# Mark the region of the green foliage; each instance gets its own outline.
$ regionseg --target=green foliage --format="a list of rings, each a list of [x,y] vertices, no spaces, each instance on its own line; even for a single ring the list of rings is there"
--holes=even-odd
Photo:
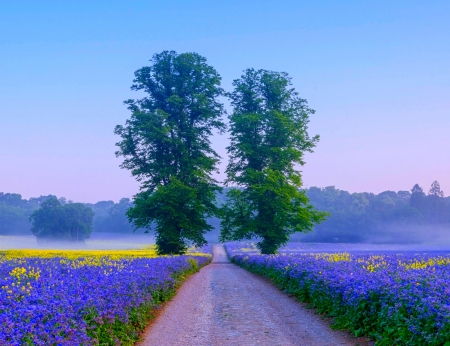
[[[80,203],[71,203],[63,205],[57,198],[49,198],[43,202],[40,209],[34,211],[30,217],[32,225],[31,232],[36,236],[38,240],[44,240],[83,241],[89,237],[92,230],[92,224],[94,213],[92,209]]]
[[[134,198],[135,206],[129,210],[128,215],[137,227],[147,227],[154,221],[156,221],[156,242],[158,254],[181,254],[186,252],[187,246],[184,239],[188,239],[199,246],[206,245],[204,234],[212,228],[206,221],[204,215],[215,208],[213,203],[214,199],[213,189],[209,189],[201,190],[197,187],[190,187],[180,181],[176,178],[172,176],[170,184],[160,187],[151,194],[147,191],[139,193]]]
[[[165,51],[152,57],[152,66],[142,68],[136,72],[132,89],[145,91],[148,96],[140,100],[129,100],[125,102],[132,113],[124,126],[116,126],[115,133],[123,139],[116,145],[120,148],[115,155],[125,157],[121,167],[129,170],[141,184],[141,192],[134,196],[134,205],[127,214],[136,227],[150,228],[155,221],[158,253],[163,254],[180,254],[186,252],[188,241],[200,247],[206,243],[204,233],[210,230],[211,226],[207,224],[206,218],[219,213],[215,204],[215,193],[221,190],[211,175],[219,160],[218,154],[210,147],[210,139],[213,130],[223,131],[224,127],[221,117],[224,112],[223,106],[217,99],[224,93],[220,86],[220,77],[214,69],[206,63],[206,59],[195,53],[178,54],[172,51]]]
[[[296,165],[304,165],[303,156],[305,152],[311,152],[318,140],[318,136],[310,138],[307,131],[309,116],[315,112],[307,106],[306,100],[300,99],[291,85],[290,79],[286,73],[248,69],[240,79],[234,81],[234,90],[230,95],[234,111],[230,118],[231,145],[227,148],[230,159],[227,169],[227,184],[235,184],[242,189],[231,189],[228,195],[230,201],[222,209],[223,216],[221,241],[247,239],[258,236],[261,240],[258,245],[262,253],[275,253],[279,247],[287,242],[292,233],[311,231],[314,225],[325,219],[326,213],[319,212],[311,206],[302,186],[301,173],[296,169]]]

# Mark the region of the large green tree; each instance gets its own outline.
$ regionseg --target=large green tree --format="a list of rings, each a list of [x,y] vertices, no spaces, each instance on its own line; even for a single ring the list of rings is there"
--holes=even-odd
[[[233,83],[234,91],[229,94],[234,110],[229,119],[231,136],[231,143],[228,148],[229,160],[226,183],[239,188],[232,188],[228,194],[229,202],[223,208],[223,218],[221,236],[221,241],[259,238],[258,246],[262,253],[269,254],[275,253],[281,245],[285,244],[293,233],[310,231],[315,224],[323,220],[327,214],[316,210],[310,205],[309,200],[302,188],[302,177],[298,167],[304,164],[304,152],[311,152],[319,138],[309,136],[307,130],[309,115],[314,113],[292,88],[289,76],[285,73],[262,70],[247,69],[242,76]]]
[[[178,54],[172,51],[165,51],[152,57],[151,66],[141,68],[135,72],[135,79],[131,90],[144,91],[147,95],[143,99],[125,101],[132,113],[124,126],[116,126],[115,133],[123,139],[117,144],[119,148],[116,155],[125,157],[121,167],[130,170],[141,184],[139,193],[134,196],[134,206],[126,213],[136,227],[149,228],[155,222],[156,243],[159,254],[180,254],[186,252],[189,242],[199,246],[206,244],[204,234],[213,228],[205,221],[208,216],[216,215],[218,211],[215,205],[215,193],[221,189],[211,176],[219,160],[218,154],[211,148],[210,139],[215,129],[220,132],[224,130],[224,124],[222,120],[224,109],[219,97],[224,93],[220,86],[221,78],[214,68],[208,65],[205,58],[195,53]]]

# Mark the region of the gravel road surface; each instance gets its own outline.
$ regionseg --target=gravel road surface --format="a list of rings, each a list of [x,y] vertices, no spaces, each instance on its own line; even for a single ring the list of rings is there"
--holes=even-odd
[[[361,338],[356,338],[345,332],[332,330],[327,322],[323,320],[311,310],[279,290],[269,282],[229,262],[223,246],[217,244],[213,249],[213,262],[188,279],[183,285],[173,300],[167,303],[154,323],[147,329],[139,346],[148,346],[233,345],[240,346],[263,345],[310,345],[319,346],[356,345],[365,346],[373,343]]]

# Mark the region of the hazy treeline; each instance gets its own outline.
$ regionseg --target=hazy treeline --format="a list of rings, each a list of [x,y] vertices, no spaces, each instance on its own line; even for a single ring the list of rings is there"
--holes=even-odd
[[[445,239],[450,239],[450,197],[445,198],[443,193],[440,189],[439,183],[434,182],[427,193],[417,184],[409,191],[385,191],[379,194],[367,193],[351,193],[331,187],[320,188],[312,187],[307,190],[307,195],[317,209],[329,212],[331,216],[324,222],[316,226],[312,233],[304,235],[299,238],[305,241],[324,242],[393,242],[404,243],[429,241],[432,236],[442,236],[441,232],[447,232]]]
[[[15,234],[20,235],[30,234],[31,224],[30,226],[29,218],[34,210],[38,209],[43,202],[48,199],[55,196],[50,195],[37,197],[38,198],[23,199],[20,194],[12,193],[6,193],[0,192],[0,235],[11,235]],[[62,201],[66,202],[65,199]]]
[[[57,198],[54,195],[42,196],[36,198],[24,199],[20,194],[12,193],[4,193],[0,192],[0,235],[30,235],[31,225],[29,219],[34,210],[39,209],[43,202],[51,198]],[[117,203],[110,201],[101,201],[94,204],[88,203],[84,203],[94,211],[93,228],[93,232],[124,233],[132,233],[134,228],[128,221],[125,213],[132,205],[131,201],[127,198],[123,198]],[[63,205],[74,203],[63,197],[57,200]]]
[[[411,191],[385,191],[379,194],[367,193],[350,193],[332,186],[323,188],[313,187],[306,190],[308,196],[315,207],[319,210],[330,212],[331,216],[324,222],[315,226],[314,231],[308,234],[294,235],[295,239],[316,242],[395,242],[402,243],[426,241],[428,237],[437,235],[432,231],[437,230],[450,233],[450,197],[445,197],[438,184],[435,181],[428,192],[416,184]],[[30,234],[31,226],[29,222],[30,215],[47,199],[55,196],[51,195],[28,199],[23,199],[20,194],[0,193],[0,235],[19,235]],[[128,222],[126,211],[133,205],[131,199],[123,198],[117,203],[110,201],[100,201],[94,204],[86,203],[94,212],[93,232],[116,233],[132,233],[135,227]],[[215,227],[213,231],[206,235],[208,241],[217,241],[220,229],[220,220],[216,218],[209,218],[208,223]],[[223,205],[226,201],[226,193],[228,189],[224,189],[223,193],[217,195],[217,205]],[[73,202],[64,198],[59,198],[62,205]]]
[[[126,212],[133,204],[129,198],[122,198],[117,204],[112,201],[100,201],[94,204],[85,204],[92,208],[95,213],[93,224],[93,232],[118,233],[132,233],[135,227],[130,224],[126,216]]]

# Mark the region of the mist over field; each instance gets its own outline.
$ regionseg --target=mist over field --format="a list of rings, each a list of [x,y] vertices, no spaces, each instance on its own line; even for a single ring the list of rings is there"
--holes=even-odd
[[[294,236],[288,244],[280,249],[280,253],[287,251],[288,253],[303,252],[348,252],[352,253],[367,252],[371,253],[396,252],[441,252],[450,251],[450,236],[444,233],[446,230],[439,230],[433,233],[436,235],[435,241],[418,237],[415,242],[409,241],[409,237],[405,234],[403,238],[398,238],[396,242],[392,242],[390,238],[388,239],[378,238],[372,243],[322,243],[302,242],[302,236]],[[54,241],[46,243],[37,243],[35,236],[0,236],[0,250],[38,249],[49,250],[109,250],[138,249],[146,246],[155,244],[154,236],[150,235],[127,235],[122,237],[118,237],[114,234],[98,237],[94,234],[92,238],[83,243],[75,243]],[[206,236],[210,244],[218,243],[218,232],[212,232]],[[259,239],[255,239],[241,242],[243,247],[256,243]]]
[[[419,244],[428,245],[447,246],[450,250],[450,229],[449,224],[421,225],[412,225],[408,226],[395,224],[386,224],[381,232],[377,235],[370,236],[367,241],[368,243],[381,244],[385,243],[392,244]]]
[[[372,244],[377,245],[386,244],[390,246],[401,245],[447,246],[450,250],[450,229],[449,224],[423,225],[410,224],[412,225],[386,223],[377,226],[377,232],[372,232],[363,239],[363,240],[355,242],[346,242],[339,239],[339,237],[333,237],[329,243],[345,243]],[[299,233],[295,234],[291,237],[291,241],[306,242],[313,242],[314,238],[317,233],[313,231],[312,233],[305,234]],[[365,230],[360,230],[362,234]]]
[[[106,233],[100,234],[94,234],[87,241],[83,242],[52,241],[46,242],[38,242],[33,235],[26,235],[14,236],[10,235],[6,236],[0,236],[0,250],[25,249],[40,249],[83,250],[107,250],[130,249],[135,249],[154,244],[155,243],[154,236],[150,234],[132,234],[122,235]]]

